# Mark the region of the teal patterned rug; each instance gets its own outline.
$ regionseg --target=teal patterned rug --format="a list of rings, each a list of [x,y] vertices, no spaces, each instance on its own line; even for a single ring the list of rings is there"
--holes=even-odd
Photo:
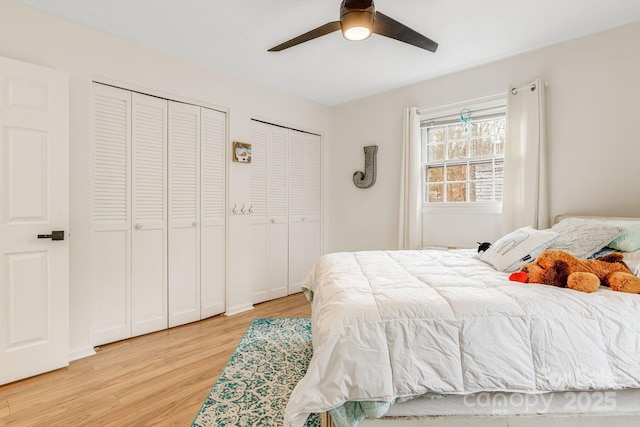
[[[306,372],[312,353],[310,318],[263,318],[254,319],[212,389],[192,424],[192,427],[227,427],[231,426],[250,427],[258,426],[273,427],[283,426],[283,414],[292,390]],[[307,427],[320,427],[319,416],[312,415],[307,422]]]

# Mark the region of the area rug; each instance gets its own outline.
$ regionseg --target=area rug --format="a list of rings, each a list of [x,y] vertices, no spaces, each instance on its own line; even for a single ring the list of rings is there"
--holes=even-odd
[[[252,427],[256,426],[275,427],[283,426],[283,415],[290,395],[294,387],[306,372],[312,353],[310,318],[260,318],[253,320],[212,389],[192,424],[192,427],[226,427],[233,426]],[[320,427],[320,421],[318,415],[312,415],[307,422],[306,427]]]

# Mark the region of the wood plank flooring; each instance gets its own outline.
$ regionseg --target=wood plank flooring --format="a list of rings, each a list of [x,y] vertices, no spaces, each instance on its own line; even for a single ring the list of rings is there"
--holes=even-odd
[[[254,317],[310,317],[310,305],[301,293],[290,296],[256,305],[254,309],[234,316],[218,316],[198,322],[102,346],[97,351],[97,355],[71,362],[69,367],[0,387],[0,426],[190,426],[209,392]]]

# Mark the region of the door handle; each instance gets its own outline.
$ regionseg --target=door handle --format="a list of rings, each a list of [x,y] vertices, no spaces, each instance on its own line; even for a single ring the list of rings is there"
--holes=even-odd
[[[37,237],[39,239],[44,239],[49,238],[54,241],[58,240],[64,240],[64,231],[52,231],[52,234],[38,234]]]

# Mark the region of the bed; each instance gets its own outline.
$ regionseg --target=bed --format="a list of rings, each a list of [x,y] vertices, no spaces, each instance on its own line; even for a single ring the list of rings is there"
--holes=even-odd
[[[511,282],[508,273],[549,247],[594,254],[616,241],[628,244],[627,234],[640,241],[640,219],[560,217],[553,229],[510,234],[495,242],[487,256],[479,257],[474,250],[372,251],[328,254],[319,259],[302,287],[312,304],[313,356],[306,374],[293,390],[285,414],[285,426],[301,427],[310,413],[321,413],[325,423],[336,426],[379,425],[379,417],[389,425],[423,425],[427,418],[434,425],[455,425],[484,417],[498,423],[501,416],[535,417],[542,413],[555,416],[570,415],[619,416],[618,420],[638,425],[640,413],[635,404],[640,397],[640,295],[623,294],[603,288],[592,294],[541,285]],[[529,404],[535,398],[540,405],[548,401],[560,406],[559,410]],[[508,254],[508,260],[494,256],[496,251]],[[480,425],[502,425],[483,420]],[[596,228],[585,227],[583,220]],[[628,251],[637,257],[638,251]]]

